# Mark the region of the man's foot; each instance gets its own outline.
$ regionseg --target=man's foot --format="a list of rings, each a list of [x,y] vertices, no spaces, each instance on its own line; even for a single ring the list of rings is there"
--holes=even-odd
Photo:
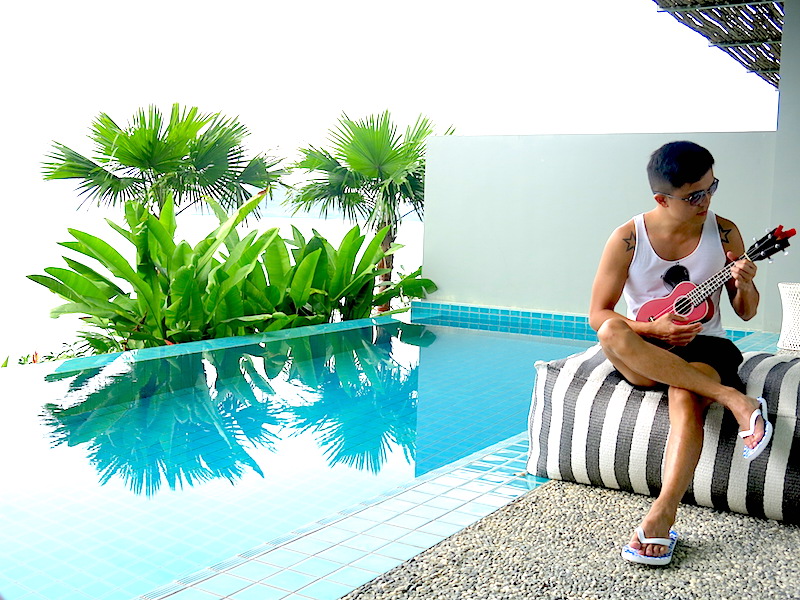
[[[738,397],[735,402],[731,402],[728,406],[739,424],[740,436],[743,440],[744,444],[747,448],[755,448],[765,435],[766,425],[766,421],[763,415],[760,401],[737,392]]]
[[[654,506],[642,522],[640,527],[644,534],[648,539],[659,538],[669,539],[669,532],[675,520],[675,515],[667,512],[660,512]],[[633,536],[628,545],[643,556],[656,557],[662,556],[668,552],[669,548],[663,545],[642,543],[637,532],[634,532]]]
[[[747,397],[751,402],[749,407],[744,414],[735,415],[740,425],[740,434],[746,447],[752,449],[756,448],[763,438],[766,432],[766,419],[764,415],[766,412],[766,405],[762,405],[763,400],[757,400]],[[739,418],[746,415],[744,421]]]
[[[751,413],[749,425],[749,429],[738,433],[745,440],[755,438],[759,422],[760,422],[763,428],[763,434],[753,447],[746,443],[743,453],[745,461],[750,462],[759,456],[770,443],[773,431],[773,426],[768,420],[768,414],[766,402],[763,398],[758,398],[759,407]]]

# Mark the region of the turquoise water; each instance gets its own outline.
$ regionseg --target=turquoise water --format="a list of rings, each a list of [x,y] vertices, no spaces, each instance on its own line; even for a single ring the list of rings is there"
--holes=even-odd
[[[0,385],[17,391],[0,403],[0,481],[4,482],[1,500],[0,592],[6,600],[42,598],[123,600],[136,596],[416,479],[426,473],[524,431],[533,382],[533,361],[560,357],[587,347],[581,342],[384,322],[355,328],[321,327],[312,335],[294,333],[194,345],[101,359],[3,370]]]

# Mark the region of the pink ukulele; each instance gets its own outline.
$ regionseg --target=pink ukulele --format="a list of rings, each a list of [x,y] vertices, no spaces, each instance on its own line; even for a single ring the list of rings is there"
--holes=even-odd
[[[688,318],[684,323],[709,320],[713,316],[714,306],[708,298],[731,278],[730,266],[734,263],[728,263],[726,266],[700,285],[687,281],[679,282],[670,293],[665,297],[648,301],[641,306],[636,316],[636,321],[654,321],[665,314],[672,313]],[[768,258],[789,246],[788,239],[796,234],[795,229],[786,230],[780,225],[757,241],[737,260],[747,259],[753,262]]]

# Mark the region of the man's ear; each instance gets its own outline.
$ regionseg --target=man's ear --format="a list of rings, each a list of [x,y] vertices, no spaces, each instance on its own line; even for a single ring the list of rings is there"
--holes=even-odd
[[[655,193],[654,196],[656,203],[662,206],[666,207],[668,198],[664,194],[660,193]]]

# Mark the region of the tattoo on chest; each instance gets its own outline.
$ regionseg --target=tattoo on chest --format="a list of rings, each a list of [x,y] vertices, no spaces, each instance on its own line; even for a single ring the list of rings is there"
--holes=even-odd
[[[636,235],[635,229],[630,232],[628,237],[622,238],[626,245],[626,252],[634,250],[636,245]]]
[[[718,227],[721,241],[724,245],[730,243],[729,237],[732,231],[732,228],[727,229],[722,227],[722,225],[718,223]]]

